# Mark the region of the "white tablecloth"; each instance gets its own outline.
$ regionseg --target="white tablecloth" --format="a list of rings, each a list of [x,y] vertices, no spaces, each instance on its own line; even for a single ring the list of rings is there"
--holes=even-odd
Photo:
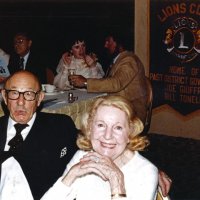
[[[71,116],[75,123],[78,129],[79,127],[80,129],[80,120],[82,115],[96,98],[101,96],[105,96],[107,94],[103,93],[87,93],[87,91],[79,90],[72,90],[68,91],[55,93],[55,95],[51,94],[46,94],[44,100],[43,105],[44,103],[42,111],[44,112],[55,113],[60,113],[65,114]],[[73,97],[76,99],[73,103],[69,103],[68,100],[68,96],[69,92],[72,93],[73,93]]]

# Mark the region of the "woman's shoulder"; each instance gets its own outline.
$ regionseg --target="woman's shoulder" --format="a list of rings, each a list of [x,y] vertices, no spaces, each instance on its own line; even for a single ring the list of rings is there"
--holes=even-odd
[[[82,158],[86,153],[87,155],[87,152],[82,150],[77,150],[77,151],[74,155],[71,161],[69,162],[74,164],[79,162],[80,158]]]
[[[137,151],[135,151],[135,154],[132,160],[132,161],[136,167],[140,169],[144,168],[146,169],[148,168],[153,171],[156,171],[157,173],[158,170],[156,166],[149,160],[143,156]]]
[[[87,152],[86,152],[82,150],[77,150],[76,152],[70,161],[67,165],[67,167],[64,172],[63,175],[65,175],[73,165],[77,164],[80,160]]]
[[[87,152],[87,151],[82,150],[78,150],[76,153],[76,157],[81,158],[88,153]]]

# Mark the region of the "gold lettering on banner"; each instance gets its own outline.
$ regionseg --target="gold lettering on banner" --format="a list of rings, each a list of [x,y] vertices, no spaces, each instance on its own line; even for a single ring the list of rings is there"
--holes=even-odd
[[[165,91],[176,93],[176,85],[174,84],[167,84],[165,88]]]
[[[183,67],[171,66],[169,69],[169,73],[180,75],[186,75],[185,70],[185,68]]]
[[[190,85],[199,86],[200,86],[200,78],[194,78],[190,77]]]
[[[200,87],[196,87],[186,86],[180,86],[180,92],[179,90],[180,94],[187,94],[200,95]]]
[[[192,66],[191,71],[191,76],[196,76],[200,75],[200,69],[198,68],[193,68]]]
[[[175,94],[173,93],[165,92],[164,95],[164,99],[168,101],[175,102],[176,102]]]
[[[200,15],[200,4],[192,3],[189,5],[189,13],[191,14]]]
[[[170,5],[165,6],[167,7],[162,8],[160,12],[157,16],[160,21],[161,22],[163,23],[164,22],[170,17],[174,15],[185,14],[186,14],[187,11],[190,14],[200,16],[200,4],[198,3],[192,3],[188,4],[188,7],[185,2],[184,4],[182,1],[182,3],[178,3]]]
[[[150,73],[150,80],[156,81],[159,82],[164,83],[164,100],[171,102],[177,102],[193,104],[200,104],[200,77],[199,79],[200,73],[200,69],[196,67],[192,67],[187,75],[186,71],[186,67],[180,66],[169,66],[168,73],[164,74],[160,73]]]
[[[182,95],[180,95],[180,102],[194,104],[200,104],[200,97],[196,96]]]
[[[181,84],[187,84],[188,82],[188,77],[186,76],[182,76],[168,75],[164,75],[164,82],[168,83]]]
[[[158,81],[162,81],[163,75],[164,74],[154,73],[150,73],[150,80]]]
[[[178,3],[170,5],[169,5],[162,9],[160,14],[157,15],[158,19],[162,22],[164,22],[167,18],[177,14],[185,14],[187,10],[186,5],[185,3]]]

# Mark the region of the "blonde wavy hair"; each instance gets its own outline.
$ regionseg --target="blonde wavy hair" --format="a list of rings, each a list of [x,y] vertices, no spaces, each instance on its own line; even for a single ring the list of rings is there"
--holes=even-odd
[[[117,108],[125,112],[127,117],[130,129],[131,130],[129,134],[129,143],[127,144],[127,148],[133,151],[137,150],[138,151],[144,150],[143,149],[150,144],[148,140],[145,136],[141,136],[139,135],[143,130],[144,127],[142,122],[136,115],[133,109],[131,104],[128,100],[121,96],[106,96],[104,97],[100,97],[95,100],[93,104],[89,109],[84,115],[82,118],[80,132],[77,139],[77,144],[80,149],[88,151],[92,150],[92,145],[90,140],[92,123],[95,116],[98,108],[101,106],[109,106]]]

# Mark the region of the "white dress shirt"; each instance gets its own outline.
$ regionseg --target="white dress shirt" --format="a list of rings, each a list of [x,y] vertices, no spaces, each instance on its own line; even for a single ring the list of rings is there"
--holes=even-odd
[[[33,200],[33,197],[28,183],[22,169],[20,165],[14,157],[10,157],[5,161],[2,164],[0,188],[0,200]],[[17,122],[14,122],[10,117],[8,121],[7,133],[7,137],[6,144],[4,150],[8,151],[10,147],[7,143],[15,136],[16,132],[14,125]],[[28,123],[29,126],[24,129],[23,129],[21,133],[24,140],[27,136],[33,124],[36,117],[35,113],[32,118]]]
[[[23,63],[24,69],[25,71],[26,67],[27,62],[30,52],[30,51],[23,57],[24,59]]]

